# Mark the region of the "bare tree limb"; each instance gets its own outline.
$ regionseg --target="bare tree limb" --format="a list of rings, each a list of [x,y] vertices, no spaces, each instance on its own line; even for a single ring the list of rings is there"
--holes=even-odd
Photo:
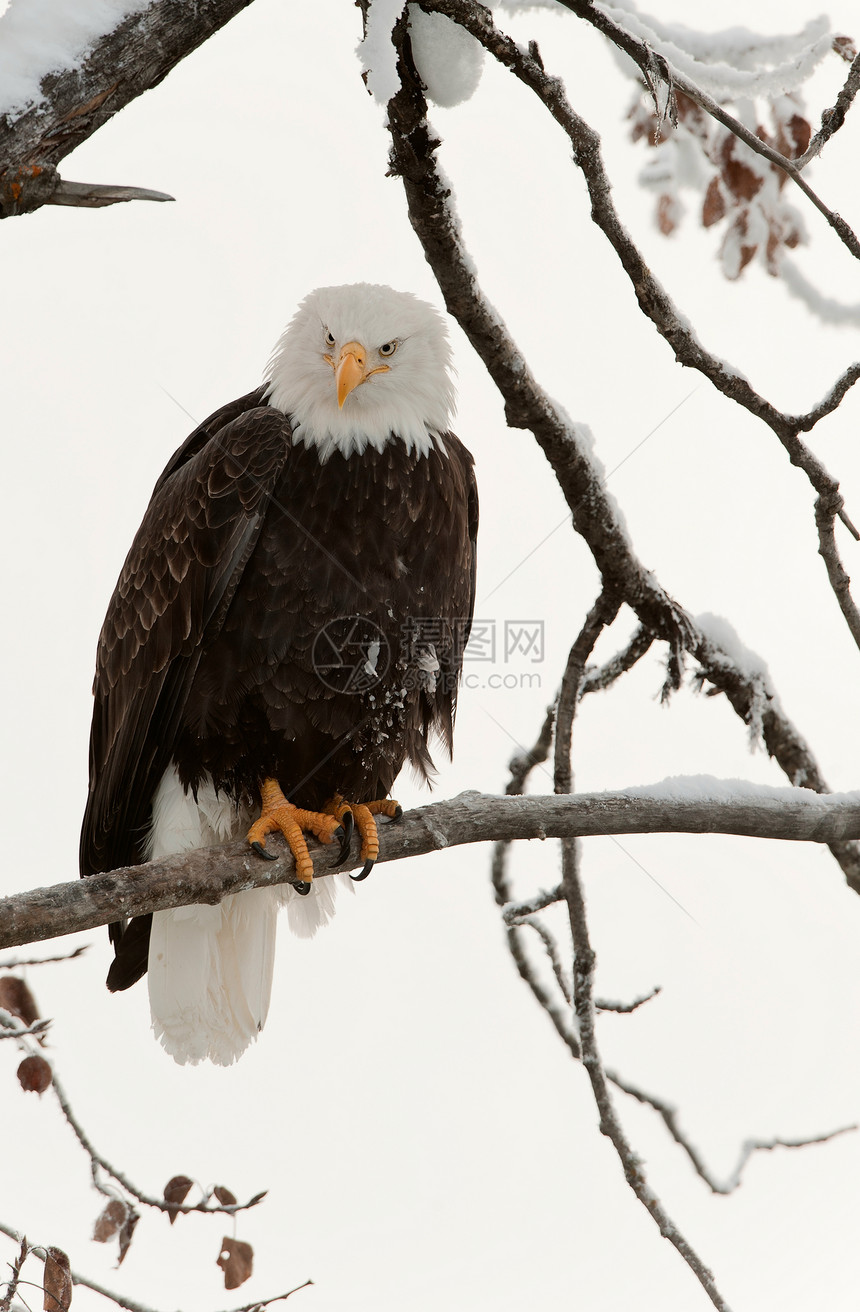
[[[573,972],[573,1003],[578,1027],[581,1059],[590,1080],[600,1120],[599,1128],[614,1146],[629,1186],[658,1226],[661,1234],[670,1241],[701,1283],[716,1308],[727,1312],[727,1306],[715,1283],[712,1273],[672,1220],[646,1178],[643,1164],[632,1148],[617,1117],[597,1045],[594,994],[595,953],[591,947],[580,868],[580,842],[576,837],[562,840],[562,889],[567,905],[574,951]],[[604,591],[593,606],[571,648],[559,696],[554,759],[554,787],[557,794],[569,793],[573,785],[571,754],[573,724],[585,670],[586,663],[603,628],[613,622],[619,603]],[[556,973],[565,996],[570,997],[560,974]]]
[[[599,1130],[610,1139],[622,1165],[627,1183],[657,1225],[662,1236],[670,1241],[697,1278],[713,1304],[721,1312],[729,1312],[728,1306],[716,1285],[713,1274],[672,1220],[646,1178],[642,1163],[630,1145],[615,1111],[608,1085],[608,1077],[602,1065],[596,1038],[593,987],[596,958],[590,942],[585,911],[584,893],[570,851],[572,844],[567,841],[562,845],[564,883],[574,944],[574,1003],[579,1027],[583,1062],[591,1083],[600,1118]]]
[[[448,204],[448,189],[435,174],[433,152],[439,144],[427,126],[427,102],[410,64],[406,35],[399,33],[401,91],[389,103],[389,124],[394,141],[394,171],[402,175],[412,219],[450,310],[466,331],[505,398],[505,418],[516,428],[530,428],[553,465],[566,497],[571,477],[579,484],[579,497],[571,506],[576,531],[585,537],[605,580],[612,582],[650,630],[682,639],[689,635],[678,606],[674,615],[665,610],[668,600],[651,579],[642,579],[642,569],[632,552],[623,560],[618,538],[624,538],[616,515],[598,525],[587,509],[596,509],[595,472],[582,469],[590,462],[584,450],[579,461],[563,460],[559,439],[567,427],[567,440],[572,446],[570,430],[533,379],[511,341],[503,341],[508,352],[494,367],[486,348],[488,331],[496,344],[506,336],[499,315],[487,319],[488,306],[478,289],[472,265],[462,265],[462,242]],[[705,375],[717,390],[767,424],[819,495],[856,535],[857,531],[844,514],[838,483],[799,436],[835,407],[860,376],[860,362],[848,368],[819,404],[804,415],[786,416],[756,392],[742,375],[705,350],[645,261],[618,218],[600,150],[600,137],[569,105],[561,79],[547,75],[543,64],[496,27],[489,10],[465,0],[421,0],[421,8],[447,15],[472,34],[493,57],[535,93],[570,140],[575,163],[582,170],[591,199],[592,218],[611,244],[632,284],[641,309],[673,349],[678,362]],[[453,271],[442,268],[440,235],[445,237],[446,259],[456,255]],[[607,551],[607,523],[617,532],[613,551]],[[439,233],[428,228],[431,214],[440,228]],[[653,612],[661,603],[663,612],[655,624]],[[474,323],[485,318],[479,337]],[[844,592],[837,598],[845,614]]]
[[[106,188],[61,182],[55,165],[131,101],[156,85],[184,58],[250,4],[252,0],[196,0],[192,6],[184,0],[154,0],[101,37],[76,67],[47,75],[41,85],[43,99],[19,115],[0,114],[0,218],[31,212],[45,203],[102,204],[129,199],[171,199],[163,194],[137,188]],[[72,199],[74,188],[84,188],[96,200]],[[133,193],[108,197],[105,191]]]
[[[472,791],[406,813],[397,824],[380,824],[380,863],[479,842],[638,833],[716,833],[832,844],[860,837],[860,797],[856,794],[813,794],[801,789],[772,789],[741,785],[733,796],[730,787],[713,780],[716,795],[684,797],[661,794],[659,784],[650,797],[646,789],[617,793],[586,793],[575,796],[492,797]],[[0,947],[11,947],[90,929],[136,915],[197,903],[216,904],[229,894],[295,880],[294,862],[285,845],[272,837],[279,858],[263,863],[242,840],[27,892],[0,900]],[[330,873],[320,858],[331,854],[312,840],[309,845],[317,857],[317,877]],[[355,849],[339,869],[347,872],[363,864]]]
[[[799,169],[804,168],[811,159],[818,155],[825,144],[843,126],[847,114],[860,88],[860,53],[854,57],[844,85],[840,91],[834,106],[823,111],[821,117],[821,127],[812,139],[804,154],[795,160],[795,166]]]
[[[615,1072],[606,1071],[607,1077],[617,1087],[639,1102],[649,1106],[659,1114],[671,1136],[687,1156],[695,1172],[715,1194],[726,1195],[736,1190],[741,1183],[744,1169],[751,1158],[758,1152],[774,1150],[779,1147],[798,1148],[827,1142],[834,1138],[858,1130],[858,1125],[852,1124],[813,1136],[796,1138],[775,1138],[768,1140],[748,1140],[742,1145],[737,1162],[730,1176],[722,1180],[711,1171],[701,1154],[680,1128],[677,1108],[664,1100],[647,1093]]]
[[[21,1236],[19,1253],[11,1265],[11,1278],[6,1284],[6,1291],[0,1302],[0,1312],[10,1312],[12,1301],[17,1291],[21,1270],[30,1250],[26,1237]]]
[[[570,649],[557,703],[553,776],[555,793],[565,795],[574,791],[571,767],[571,738],[573,722],[582,689],[587,661],[602,630],[612,624],[621,603],[609,590],[604,590],[589,612],[581,630]]]
[[[828,789],[814,755],[773,694],[703,635],[636,556],[604,481],[576,427],[538,385],[500,316],[480,288],[451,203],[450,188],[434,160],[439,141],[427,121],[427,105],[421,83],[414,69],[405,18],[401,17],[391,34],[397,50],[401,89],[387,105],[392,140],[390,172],[402,178],[411,221],[451,314],[457,319],[500,391],[509,425],[531,430],[548,459],[572,513],[574,527],[588,545],[605,582],[635,611],[647,631],[670,642],[667,692],[680,684],[684,650],[691,652],[702,666],[702,676],[723,692],[744,723],[758,722],[766,748],[792,783],[823,793]],[[496,29],[489,10],[457,0],[421,0],[426,9],[442,11],[469,30],[497,59],[533,88],[568,133],[592,195],[593,216],[618,253],[642,306],[682,363],[701,370],[720,391],[758,416],[786,438],[792,462],[803,466],[821,495],[838,498],[838,486],[796,436],[833,407],[860,375],[860,366],[851,366],[816,409],[798,418],[783,416],[759,396],[744,379],[703,350],[644,261],[617,218],[600,156],[599,136],[568,107],[560,80],[546,76],[542,63]],[[860,894],[860,851],[855,843],[835,842],[830,849],[851,887]]]

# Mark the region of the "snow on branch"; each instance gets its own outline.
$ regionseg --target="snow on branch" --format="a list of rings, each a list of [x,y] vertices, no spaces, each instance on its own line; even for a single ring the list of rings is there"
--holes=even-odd
[[[511,426],[530,429],[547,458],[571,510],[574,528],[588,544],[605,584],[631,607],[648,633],[670,643],[665,695],[680,686],[685,651],[691,653],[701,666],[700,678],[724,694],[747,725],[760,724],[764,743],[792,784],[825,793],[828,789],[812,751],[780,706],[778,699],[695,624],[636,556],[616,504],[606,490],[604,472],[593,452],[589,432],[572,421],[541,389],[498,312],[481,289],[455,213],[451,185],[435,160],[439,142],[427,120],[427,101],[411,61],[407,21],[403,16],[393,30],[401,88],[388,105],[388,125],[393,139],[389,170],[402,178],[411,221],[446,302],[504,398],[506,419]],[[464,24],[489,52],[536,93],[569,137],[592,198],[592,217],[613,246],[635,290],[641,309],[654,323],[681,364],[700,370],[719,391],[769,425],[818,493],[823,515],[841,519],[855,532],[843,509],[837,484],[798,436],[835,408],[860,376],[860,364],[849,367],[820,404],[804,416],[785,416],[752,389],[746,379],[706,351],[649,268],[617,217],[601,157],[599,136],[569,107],[561,80],[547,75],[536,48],[524,49],[496,28],[490,11],[462,0],[422,0],[423,7],[440,10]],[[860,893],[860,851],[854,843],[839,841],[830,846],[851,887]],[[835,594],[853,632],[860,634],[849,589],[840,585]],[[836,541],[820,521],[819,538],[833,557]],[[835,575],[837,556],[829,572]]]
[[[142,189],[62,182],[55,165],[128,103],[163,80],[173,67],[249,4],[249,0],[161,0],[135,6],[133,2],[105,4],[99,16],[114,26],[98,35],[68,15],[51,40],[38,5],[15,5],[0,17],[0,49],[27,53],[31,87],[8,78],[0,89],[0,218],[31,212],[45,203],[96,206],[132,199],[172,199],[163,193]],[[13,20],[15,24],[14,44],[10,37]],[[21,104],[28,96],[35,103]]]
[[[770,787],[694,776],[612,793],[587,793],[574,796],[489,796],[473,792],[410,811],[396,824],[380,824],[380,861],[393,861],[478,842],[640,833],[714,833],[824,843],[842,842],[860,837],[860,793],[816,795],[804,789]],[[295,880],[294,862],[285,845],[273,837],[272,846],[281,849],[277,861],[263,862],[240,841],[19,894],[0,901],[0,947],[11,947],[90,929],[123,918],[196,903],[217,904],[230,893]],[[319,877],[330,873],[324,861],[331,853],[309,839]],[[340,870],[355,870],[363,864],[355,849]]]
[[[856,258],[860,259],[860,241],[847,222],[820,199],[802,176],[802,166],[753,131],[726,110],[723,105],[698,82],[690,81],[661,51],[657,56],[651,46],[614,21],[600,9],[585,0],[559,0],[562,4],[593,25],[634,60],[641,70],[650,89],[656,93],[656,84],[662,81],[666,83],[666,93],[670,98],[675,90],[680,91],[739,139],[755,155],[759,155],[787,175],[821,213],[845,245]],[[806,78],[820,57],[833,47],[833,38],[824,37],[809,48],[811,63],[800,56],[797,70],[798,82]],[[786,86],[785,74],[782,70],[774,83],[767,82],[768,94],[772,95],[792,89],[797,84],[790,80]]]

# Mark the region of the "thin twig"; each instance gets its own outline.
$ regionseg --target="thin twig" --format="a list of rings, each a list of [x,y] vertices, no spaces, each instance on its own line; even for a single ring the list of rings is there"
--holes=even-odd
[[[860,377],[860,363],[847,369],[822,401],[803,416],[784,415],[758,393],[746,379],[702,346],[659,281],[654,277],[617,215],[601,155],[600,140],[596,132],[570,107],[561,79],[552,76],[517,43],[495,27],[490,11],[462,0],[420,0],[424,9],[443,13],[466,28],[505,67],[535,93],[571,141],[575,164],[581,169],[590,193],[593,219],[613,246],[636,292],[639,305],[671,347],[677,361],[702,373],[716,389],[766,423],[782,444],[791,462],[805,473],[816,493],[832,506],[840,486],[799,436],[835,408]],[[507,419],[518,426],[530,427],[546,451],[541,432],[550,403],[543,394],[527,420],[512,419],[510,382],[497,367],[494,371],[484,358],[507,402]],[[667,637],[666,619],[655,628],[629,584],[621,593],[649,628]],[[600,539],[585,529],[584,518],[574,513],[574,523],[591,547],[604,578],[610,578],[598,548]],[[524,370],[515,392],[520,405],[532,377]],[[398,132],[397,96],[388,106],[391,132]],[[583,3],[583,18],[601,12]],[[427,251],[448,302],[445,282]],[[470,269],[469,279],[473,293],[477,293],[477,283]],[[836,594],[845,615],[846,593]],[[431,174],[426,168],[422,183],[426,189]],[[842,502],[833,514],[842,514]],[[683,635],[683,626],[675,625],[677,632]],[[426,234],[421,237],[427,252]],[[807,189],[804,179],[797,182]],[[433,151],[427,150],[428,163]]]
[[[0,1312],[9,1312],[19,1284],[21,1270],[30,1250],[26,1237],[22,1236],[20,1240],[20,1250],[15,1260],[10,1265],[12,1276],[6,1284],[6,1291],[0,1302]]]
[[[739,1187],[745,1167],[755,1152],[769,1151],[778,1147],[799,1148],[827,1142],[834,1138],[857,1130],[858,1126],[854,1124],[812,1136],[792,1139],[778,1138],[767,1140],[748,1140],[742,1145],[737,1164],[728,1178],[721,1180],[709,1169],[701,1154],[680,1127],[677,1108],[666,1101],[646,1092],[628,1080],[607,1069],[606,1076],[618,1088],[641,1103],[649,1106],[659,1114],[672,1138],[687,1156],[696,1174],[706,1183],[713,1193],[724,1195],[731,1193]]]
[[[552,739],[555,715],[555,703],[548,707],[543,724],[534,745],[529,751],[517,755],[508,763],[511,776],[505,790],[507,795],[519,795],[524,791],[525,781],[533,769],[547,760]]]
[[[847,113],[860,88],[860,53],[854,57],[845,82],[837,97],[835,104],[830,108],[823,111],[821,117],[821,127],[813,137],[806,151],[794,161],[796,169],[803,169],[812,159],[818,155],[825,144],[843,126]]]
[[[684,94],[746,145],[750,149],[787,175],[819,211],[855,258],[860,259],[860,240],[841,216],[826,205],[807,183],[801,171],[808,159],[804,156],[803,164],[788,158],[750,130],[700,87],[688,79],[660,54],[658,63],[650,46],[616,23],[606,14],[587,0],[560,0],[560,3],[593,26],[632,58],[639,67],[653,93],[652,78],[661,61],[665,67],[665,75],[670,91],[673,87]],[[846,86],[853,87],[843,105],[843,117],[857,91],[850,74]],[[436,0],[422,0],[422,4],[436,6]]]
[[[524,918],[515,923],[519,926],[527,926],[535,931],[542,942],[560,990],[568,1007],[572,1006],[572,993],[569,980],[562,964],[556,940],[537,917],[533,916]]]
[[[143,1303],[129,1298],[125,1295],[112,1291],[73,1270],[71,1276],[73,1284],[88,1288],[130,1312],[156,1312],[156,1310]],[[285,1300],[295,1293],[315,1283],[311,1278],[302,1284],[284,1293],[261,1299],[227,1310],[227,1312],[250,1312],[267,1307],[275,1302]],[[0,1232],[17,1242],[21,1237],[16,1230],[0,1221]],[[30,1251],[44,1263],[44,1251],[36,1247],[28,1247]],[[0,1312],[5,1311],[0,1303]]]
[[[2,1030],[0,1034],[0,1040],[8,1038],[18,1040],[28,1037],[36,1037],[41,1038],[51,1026],[52,1020],[48,1018],[36,1020],[26,1027],[20,1027],[18,1017],[0,1007],[0,1026]]]
[[[540,910],[564,900],[561,888],[557,887],[551,890],[542,890],[528,901],[506,905],[503,914],[503,918],[507,924],[515,924]]]
[[[10,958],[0,961],[0,970],[8,970],[32,966],[62,962],[75,959],[87,952],[90,948],[90,944],[82,944],[68,952],[48,957],[30,958]]]
[[[581,630],[570,649],[557,704],[554,761],[554,791],[558,794],[572,793],[572,778],[570,760],[570,747],[572,726],[585,674],[586,662],[604,628],[612,624],[620,607],[620,600],[605,587],[589,612]]]
[[[145,1193],[121,1171],[110,1163],[94,1146],[75,1115],[63,1086],[54,1073],[52,1086],[63,1114],[83,1149],[87,1152],[91,1160],[92,1177],[95,1187],[106,1196],[115,1196],[115,1192],[101,1181],[98,1171],[102,1170],[142,1204],[167,1213],[171,1216],[178,1214],[197,1213],[234,1215],[240,1211],[247,1210],[259,1204],[265,1196],[265,1191],[258,1194],[245,1203],[227,1204],[216,1203],[211,1205],[208,1197],[196,1204],[184,1204],[168,1203],[165,1199]]]
[[[627,1183],[657,1225],[661,1234],[671,1242],[698,1280],[716,1308],[728,1312],[728,1306],[716,1285],[713,1274],[674,1223],[647,1180],[642,1163],[631,1147],[615,1111],[608,1085],[607,1075],[602,1065],[596,1038],[593,987],[596,959],[589,937],[583,888],[571,853],[572,844],[564,842],[562,846],[563,877],[574,944],[574,999],[582,1046],[582,1059],[590,1080],[599,1114],[601,1132],[610,1139],[621,1163]]]
[[[504,397],[506,418],[511,426],[530,429],[546,455],[571,510],[575,529],[587,543],[603,576],[636,613],[647,631],[670,642],[668,690],[680,684],[684,650],[692,652],[715,687],[725,693],[735,711],[747,723],[757,719],[765,745],[791,782],[824,793],[828,787],[811,749],[771,693],[763,702],[760,681],[751,677],[714,643],[698,632],[682,608],[666,593],[634,553],[613,501],[606,495],[602,477],[577,429],[539,387],[498,312],[480,288],[453,209],[449,182],[441,176],[434,155],[440,143],[427,121],[427,102],[412,64],[406,23],[402,18],[393,30],[402,88],[387,105],[392,141],[390,171],[402,178],[412,224],[447,304]],[[797,438],[857,380],[852,369],[846,372],[820,405],[803,417],[783,416],[757,394],[743,378],[703,350],[625,232],[615,213],[596,133],[568,107],[560,80],[546,76],[542,63],[495,29],[490,11],[455,0],[426,0],[425,7],[437,9],[462,24],[500,61],[536,92],[573,141],[575,161],[584,171],[591,196],[593,217],[615,248],[642,305],[681,363],[702,371],[719,390],[773,427],[793,459],[823,491],[839,493],[837,485]],[[851,888],[860,893],[860,850],[855,843],[837,842],[829,845]]]
[[[579,1033],[582,1061],[588,1074],[599,1115],[599,1129],[613,1144],[631,1189],[660,1229],[660,1233],[670,1241],[698,1279],[715,1306],[723,1312],[728,1312],[728,1307],[717,1287],[712,1273],[686,1238],[677,1228],[648,1182],[641,1162],[628,1141],[615,1111],[597,1044],[593,987],[596,957],[590,942],[583,887],[579,870],[580,854],[578,840],[562,840],[562,886],[567,903],[574,951],[573,998]],[[604,593],[599,597],[571,648],[560,695],[556,726],[554,787],[557,792],[568,791],[572,786],[571,752],[573,724],[586,662],[605,624],[611,622],[618,608],[613,599]]]
[[[662,992],[661,986],[656,986],[647,993],[639,996],[626,1003],[600,998],[595,998],[595,1009],[599,1012],[609,1012],[619,1014],[629,1014],[637,1010],[642,1006],[656,997]]]
[[[610,687],[625,673],[632,669],[636,664],[650,649],[654,642],[654,635],[642,626],[638,626],[625,648],[620,651],[602,666],[588,666],[585,670],[580,691],[581,697],[594,692],[606,690]]]
[[[231,1216],[258,1205],[266,1195],[266,1191],[257,1194],[246,1203],[224,1204],[210,1204],[211,1192],[198,1204],[169,1203],[164,1199],[144,1193],[122,1172],[111,1164],[95,1147],[74,1113],[69,1098],[55,1070],[52,1068],[52,1088],[64,1117],[79,1143],[90,1158],[91,1174],[95,1188],[106,1197],[116,1197],[116,1189],[105,1184],[100,1175],[102,1170],[129,1194],[143,1204],[173,1216],[180,1213],[226,1214]],[[5,1028],[0,1037],[13,1037],[21,1041],[21,1046],[31,1054],[38,1051],[26,1042],[28,1036],[41,1033],[34,1026],[24,1027],[19,1025],[16,1018],[5,1012],[0,1012],[0,1023]],[[51,1022],[36,1022],[43,1026]]]

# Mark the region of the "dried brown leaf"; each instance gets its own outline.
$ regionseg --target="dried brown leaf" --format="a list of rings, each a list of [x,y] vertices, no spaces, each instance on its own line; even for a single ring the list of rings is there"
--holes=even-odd
[[[122,1264],[131,1242],[135,1228],[140,1218],[138,1213],[129,1207],[127,1217],[119,1233],[119,1242],[118,1265]]]
[[[796,114],[789,121],[787,125],[788,134],[793,147],[792,157],[797,157],[803,154],[809,146],[812,134],[812,126],[802,115]]]
[[[237,1198],[231,1191],[224,1186],[218,1185],[213,1188],[213,1195],[222,1206],[232,1206],[237,1204]]]
[[[833,50],[846,62],[851,63],[856,57],[857,51],[853,39],[845,35],[839,35],[834,37],[832,45]]]
[[[725,200],[719,177],[715,175],[711,180],[706,193],[703,205],[702,218],[703,227],[707,228],[718,222],[725,216],[726,210]]]
[[[17,1017],[23,1022],[25,1026],[29,1026],[39,1018],[39,1012],[32,993],[25,981],[19,977],[7,975],[0,977],[0,1007]]]
[[[43,1058],[37,1055],[30,1055],[22,1060],[17,1069],[17,1077],[22,1088],[26,1091],[36,1091],[40,1096],[52,1085],[52,1072],[49,1063]]]
[[[125,1223],[129,1210],[128,1204],[120,1198],[111,1198],[96,1221],[94,1226],[92,1239],[97,1242],[108,1242]]]
[[[224,1272],[225,1289],[230,1290],[238,1288],[251,1276],[253,1268],[253,1250],[249,1244],[240,1240],[225,1237],[222,1241],[220,1253],[216,1263]]]
[[[727,135],[720,149],[722,179],[728,191],[738,200],[751,200],[761,188],[764,178],[747,164],[736,158],[734,152],[738,143],[735,137]]]
[[[675,198],[668,194],[659,196],[657,207],[657,224],[660,232],[665,236],[670,236],[677,226],[678,207]]]
[[[67,1312],[72,1299],[72,1282],[69,1258],[61,1249],[51,1246],[46,1251],[43,1288],[44,1292],[43,1306],[44,1312]]]
[[[193,1185],[193,1181],[189,1177],[182,1175],[178,1175],[171,1178],[164,1189],[164,1198],[169,1206],[169,1220],[171,1225],[175,1222],[177,1213],[173,1208],[182,1204]]]

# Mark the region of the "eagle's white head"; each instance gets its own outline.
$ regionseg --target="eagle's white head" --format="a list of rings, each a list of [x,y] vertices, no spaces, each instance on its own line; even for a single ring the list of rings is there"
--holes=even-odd
[[[266,373],[269,404],[292,416],[295,440],[317,447],[322,462],[337,449],[347,456],[370,445],[380,451],[389,440],[401,440],[407,448],[426,455],[437,436],[449,429],[455,406],[450,348],[445,322],[435,308],[411,294],[380,285],[361,283],[315,290],[305,298],[274,348]]]

